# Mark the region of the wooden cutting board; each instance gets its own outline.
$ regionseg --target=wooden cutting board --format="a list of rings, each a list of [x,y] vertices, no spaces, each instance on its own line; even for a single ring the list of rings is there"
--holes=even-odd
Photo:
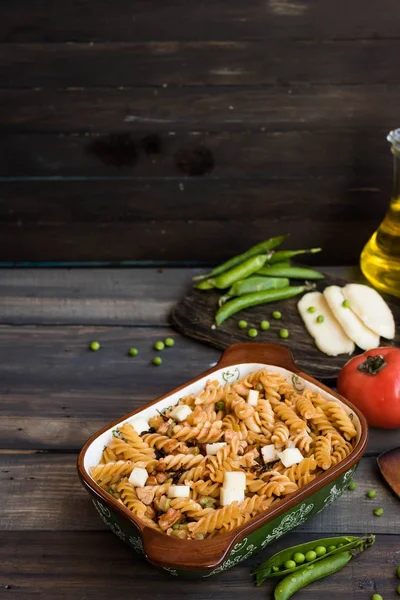
[[[340,370],[349,359],[349,355],[343,355],[336,357],[328,357],[319,351],[305,328],[297,310],[298,297],[283,301],[250,308],[230,318],[219,327],[213,328],[214,316],[218,306],[218,299],[222,292],[208,291],[202,291],[193,289],[174,308],[171,315],[172,325],[183,334],[221,349],[224,349],[237,342],[252,341],[271,343],[281,343],[288,346],[292,352],[295,360],[301,368],[317,378],[327,380],[336,379]],[[325,279],[317,283],[317,288],[321,291],[328,285],[344,285],[349,282],[326,275]],[[249,338],[246,330],[239,329],[237,324],[240,319],[245,319],[250,327],[256,327],[259,331],[257,338]],[[386,299],[394,315],[396,325],[400,324],[400,302],[391,297]],[[400,346],[400,328],[397,328],[395,340],[389,341],[381,339],[381,345],[391,345]],[[290,336],[288,340],[283,340],[278,336],[281,328],[289,329]],[[259,327],[260,320],[268,320],[271,325],[269,330],[261,331]],[[283,317],[279,320],[274,320],[271,315],[274,310],[279,310]],[[363,351],[357,349],[353,356]]]

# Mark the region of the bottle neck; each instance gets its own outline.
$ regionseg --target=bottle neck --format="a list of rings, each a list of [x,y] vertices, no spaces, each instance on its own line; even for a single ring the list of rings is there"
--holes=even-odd
[[[400,198],[400,153],[394,152],[393,153],[393,190],[392,195],[393,199]]]

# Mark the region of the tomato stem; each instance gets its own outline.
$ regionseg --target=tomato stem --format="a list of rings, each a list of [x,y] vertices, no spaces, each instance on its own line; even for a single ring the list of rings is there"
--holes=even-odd
[[[358,366],[358,370],[373,375],[377,375],[383,368],[387,366],[387,364],[384,359],[383,355],[378,355],[374,356],[368,356],[366,360]]]

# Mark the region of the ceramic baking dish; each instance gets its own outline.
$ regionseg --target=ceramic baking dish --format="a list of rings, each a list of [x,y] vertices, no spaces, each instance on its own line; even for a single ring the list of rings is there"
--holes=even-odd
[[[87,441],[78,457],[78,472],[84,486],[92,496],[94,505],[101,518],[117,536],[151,563],[175,576],[194,577],[208,577],[231,567],[267,546],[326,507],[339,497],[348,483],[366,447],[368,434],[366,421],[358,409],[341,396],[300,370],[294,361],[291,354],[285,347],[273,344],[245,343],[232,346],[224,352],[218,364],[212,369],[165,395],[126,415],[103,428]],[[156,531],[144,525],[133,513],[105,491],[90,476],[90,467],[97,465],[100,460],[103,448],[111,439],[113,429],[134,417],[141,416],[147,419],[156,414],[156,409],[161,410],[178,402],[180,397],[200,391],[211,376],[222,384],[229,383],[263,367],[280,373],[300,391],[306,386],[318,391],[328,399],[341,402],[348,413],[353,413],[353,420],[358,432],[355,448],[344,460],[292,494],[284,497],[280,502],[233,531],[209,539],[199,540],[181,540]]]

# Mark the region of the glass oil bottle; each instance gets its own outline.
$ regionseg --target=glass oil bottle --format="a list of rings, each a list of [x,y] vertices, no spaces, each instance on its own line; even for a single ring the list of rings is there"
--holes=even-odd
[[[400,297],[400,128],[389,133],[387,139],[392,145],[392,151],[394,159],[393,192],[388,211],[378,229],[373,234],[365,246],[361,254],[360,263],[361,269],[364,275],[374,287],[383,292]]]

